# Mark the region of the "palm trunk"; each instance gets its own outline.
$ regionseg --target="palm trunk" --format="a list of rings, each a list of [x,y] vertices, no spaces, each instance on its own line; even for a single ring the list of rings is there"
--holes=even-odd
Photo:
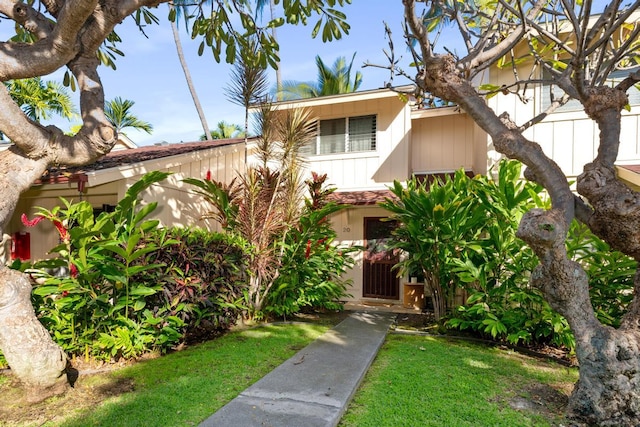
[[[203,128],[204,134],[208,140],[212,140],[210,129],[208,125],[201,105],[198,98],[184,55],[182,48],[178,29],[175,21],[171,21],[171,26],[176,47],[179,60],[192,98],[200,120]],[[173,8],[173,5],[169,4],[169,8]]]
[[[54,343],[49,334],[36,317],[30,298],[32,288],[28,280],[22,273],[6,268],[0,268],[0,347],[12,371],[24,384],[27,388],[32,401],[38,401],[64,390],[67,384],[67,380],[64,374],[67,363],[66,356],[60,347]]]

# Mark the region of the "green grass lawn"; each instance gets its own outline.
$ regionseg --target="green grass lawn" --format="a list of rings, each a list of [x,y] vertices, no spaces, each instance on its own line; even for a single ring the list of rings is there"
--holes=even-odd
[[[544,426],[557,425],[562,421],[560,415],[563,398],[577,379],[577,370],[553,363],[530,358],[508,351],[456,341],[422,336],[390,334],[365,378],[341,422],[340,427],[355,426],[359,427],[464,426]],[[512,409],[510,404],[513,400],[538,402],[533,411],[521,411]]]
[[[450,426],[540,426],[559,425],[563,400],[577,378],[577,370],[499,349],[432,337],[390,334],[339,426],[375,427]],[[119,370],[95,375],[82,375],[74,388],[64,395],[36,405],[20,404],[10,380],[0,374],[0,426],[62,426],[66,427],[109,426],[182,426],[197,425],[249,386],[330,328],[333,324],[296,323],[284,325],[269,325],[230,333],[218,339],[158,358],[147,360]],[[543,403],[533,411],[512,410],[510,403],[516,399]]]
[[[284,325],[269,325],[230,333],[218,339],[158,358],[144,361],[117,371],[89,376],[81,376],[75,388],[61,397],[50,399],[38,405],[11,406],[11,388],[0,380],[0,394],[2,401],[0,408],[0,426],[109,426],[182,426],[197,425],[248,387],[330,328],[330,325],[296,323]]]

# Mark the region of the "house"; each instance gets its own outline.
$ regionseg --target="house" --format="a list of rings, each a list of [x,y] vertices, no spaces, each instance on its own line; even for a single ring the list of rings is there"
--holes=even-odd
[[[384,251],[384,240],[389,238],[391,223],[382,220],[389,214],[376,204],[391,194],[387,188],[395,180],[404,181],[414,175],[428,179],[464,168],[469,175],[484,174],[501,157],[492,150],[491,140],[466,113],[455,107],[422,109],[402,100],[395,91],[386,88],[341,95],[275,103],[278,109],[309,108],[317,119],[318,136],[307,152],[307,171],[328,174],[328,182],[336,187],[335,200],[351,206],[331,218],[339,244],[363,246],[365,250],[357,255],[355,268],[346,274],[353,284],[349,291],[353,302],[372,304],[403,304],[415,289],[407,278],[398,278],[392,268],[398,259]],[[88,200],[97,210],[107,209],[121,198],[128,187],[149,170],[163,170],[175,172],[167,181],[155,185],[145,193],[144,199],[158,201],[159,209],[156,215],[165,225],[200,226],[216,229],[217,224],[200,221],[200,214],[208,208],[202,199],[191,192],[180,181],[186,177],[204,178],[210,176],[219,181],[228,182],[238,173],[244,171],[247,152],[251,163],[251,144],[246,147],[242,139],[151,146],[113,152],[91,166],[61,171],[52,171],[23,195],[8,230],[19,240],[22,233],[29,232],[30,259],[42,258],[58,241],[53,227],[26,229],[20,222],[21,213],[33,214],[35,206],[54,207],[60,196],[74,200]],[[594,125],[583,113],[570,107],[564,111],[559,111],[529,131],[529,137],[542,143],[544,149],[570,177],[581,173],[582,162],[594,157],[598,133]],[[638,162],[640,158],[640,113],[635,108],[623,114],[623,142],[619,157],[621,174],[631,185],[640,186]],[[538,101],[542,92],[536,92],[530,104],[520,105],[509,95],[498,95],[488,101],[496,111],[509,111],[515,119],[544,108]]]
[[[243,171],[245,139],[224,140],[147,146],[129,149],[114,150],[90,166],[62,169],[51,169],[26,192],[22,194],[6,232],[12,237],[13,253],[19,252],[23,258],[35,260],[46,258],[49,250],[58,244],[58,233],[50,222],[41,222],[37,227],[27,228],[21,221],[22,213],[32,218],[38,206],[48,209],[61,204],[58,198],[62,197],[70,201],[89,201],[96,212],[113,208],[124,195],[129,187],[148,172],[159,170],[173,172],[167,179],[154,185],[144,193],[143,200],[158,202],[158,207],[154,214],[163,224],[173,226],[201,226],[214,230],[219,226],[210,220],[202,221],[200,215],[210,208],[203,199],[190,191],[190,187],[181,182],[184,177],[209,178],[228,183],[238,173]],[[5,253],[12,252],[5,248]]]
[[[389,214],[376,204],[391,194],[386,188],[395,180],[404,181],[413,176],[427,179],[445,175],[462,168],[470,175],[486,173],[502,156],[493,149],[491,139],[467,114],[455,107],[422,109],[402,100],[396,93],[386,88],[356,93],[276,103],[280,109],[307,107],[318,120],[318,137],[308,153],[308,170],[328,175],[330,183],[336,186],[335,200],[352,206],[333,217],[332,222],[342,245],[360,245],[366,249],[358,255],[356,267],[347,274],[354,284],[350,290],[355,301],[374,304],[410,304],[414,287],[406,277],[398,279],[392,268],[398,259],[380,249],[390,234],[392,224],[383,220]],[[587,117],[578,103],[570,102],[527,131],[525,136],[541,144],[544,152],[557,162],[570,180],[582,172],[583,165],[594,159],[597,153],[599,131],[595,123]],[[640,91],[632,87],[630,95],[631,110],[622,112],[622,135],[617,167],[619,176],[632,188],[640,189]],[[518,124],[545,110],[544,95],[549,87],[537,86],[528,94],[532,101],[523,104],[516,95],[498,94],[487,101],[494,111],[506,111]],[[496,86],[512,77],[511,70],[491,70],[486,80]]]
[[[389,238],[392,224],[383,220],[389,213],[376,204],[391,195],[388,188],[394,180],[405,181],[413,176],[426,177],[443,176],[463,167],[469,174],[487,173],[488,160],[487,156],[488,146],[487,136],[467,115],[455,107],[431,109],[419,109],[401,99],[396,92],[388,89],[380,89],[347,94],[276,103],[277,109],[292,109],[305,107],[311,110],[311,116],[318,118],[318,136],[307,152],[307,170],[328,175],[328,182],[338,189],[333,195],[335,200],[351,206],[331,218],[340,244],[362,246],[366,250],[356,255],[356,267],[346,274],[353,284],[349,291],[355,301],[376,304],[397,304],[404,301],[405,288],[409,290],[408,278],[400,279],[392,268],[399,260],[384,250],[384,240]]]

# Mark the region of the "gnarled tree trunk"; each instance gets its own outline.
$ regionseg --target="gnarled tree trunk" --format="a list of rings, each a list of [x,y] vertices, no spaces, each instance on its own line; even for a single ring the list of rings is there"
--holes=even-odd
[[[30,298],[32,286],[25,275],[17,271],[6,268],[0,268],[0,346],[7,361],[13,372],[26,386],[31,395],[31,400],[40,400],[52,394],[57,394],[66,387],[67,383],[65,372],[67,357],[59,346],[53,342],[49,334],[36,317]]]

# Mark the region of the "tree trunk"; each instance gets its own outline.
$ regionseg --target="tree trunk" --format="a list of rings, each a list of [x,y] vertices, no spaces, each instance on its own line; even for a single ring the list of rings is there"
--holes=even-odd
[[[634,330],[618,330],[608,327],[600,327],[591,334],[589,342],[582,339],[577,349],[580,366],[580,376],[569,401],[569,412],[572,417],[585,422],[589,425],[608,426],[636,426],[640,424],[640,334]]]
[[[441,285],[440,286],[438,275],[430,272],[424,272],[425,282],[428,289],[430,293],[431,293],[434,311],[434,316],[436,320],[440,320],[446,313],[446,309],[447,307],[446,302],[445,293]]]
[[[588,276],[579,264],[567,258],[564,243],[566,226],[561,212],[553,210],[549,211],[534,209],[523,217],[518,233],[536,252],[542,263],[532,273],[531,284],[542,291],[552,307],[567,319],[576,338],[576,354],[580,368],[580,377],[569,399],[568,415],[572,418],[591,426],[640,426],[640,334],[637,329],[637,317],[635,322],[625,322],[619,330],[601,324],[596,318],[589,298]],[[636,288],[640,284],[636,275]]]
[[[36,317],[30,298],[32,288],[27,278],[22,273],[6,268],[0,268],[0,347],[11,369],[15,374],[25,385],[32,401],[41,400],[51,395],[59,393],[66,388],[67,380],[65,373],[67,362],[66,356],[60,347],[54,343],[49,334]]]
[[[188,66],[186,62],[181,44],[179,33],[177,26],[176,21],[171,21],[171,26],[179,60],[195,107],[203,128],[204,134],[208,140],[212,140],[211,132],[207,122],[206,118],[195,89]],[[170,3],[169,3],[170,10],[174,6]]]

